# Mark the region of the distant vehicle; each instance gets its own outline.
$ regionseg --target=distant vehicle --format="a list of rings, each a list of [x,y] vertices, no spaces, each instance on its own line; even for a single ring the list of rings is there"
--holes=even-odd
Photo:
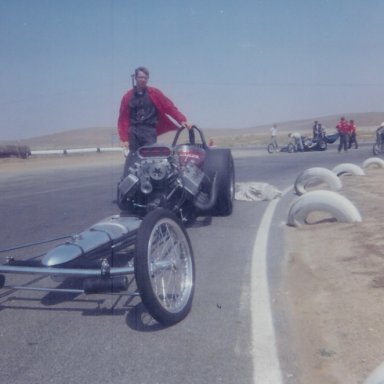
[[[376,131],[376,141],[373,145],[373,150],[372,148],[373,154],[373,155],[377,156],[383,154],[384,152],[384,128],[383,123]]]
[[[25,145],[0,145],[0,157],[4,158],[11,157],[16,157],[24,159],[29,159],[27,158],[31,155],[31,151],[29,146]]]
[[[267,149],[268,153],[272,153],[281,151],[279,149],[279,148],[276,143],[272,142],[271,142],[267,145]]]
[[[309,138],[304,136],[302,137],[303,147],[303,152],[312,151],[324,151],[327,149],[328,145],[334,143],[339,137],[339,133],[334,134],[330,135],[319,136],[315,138]],[[280,149],[281,152],[285,152],[292,153],[299,151],[297,144],[290,142],[285,146]]]

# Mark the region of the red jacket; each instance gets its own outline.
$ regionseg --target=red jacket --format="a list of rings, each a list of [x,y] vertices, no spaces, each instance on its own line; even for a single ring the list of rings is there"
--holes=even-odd
[[[177,127],[168,116],[170,116],[176,120],[180,124],[187,121],[186,117],[180,112],[170,99],[165,96],[161,91],[153,87],[147,87],[148,94],[151,100],[154,104],[158,112],[157,134],[159,135],[169,131],[177,129]],[[128,134],[130,126],[130,117],[129,102],[135,90],[131,89],[123,96],[120,107],[118,122],[118,132],[121,141],[126,142],[128,141]]]
[[[348,124],[346,120],[340,120],[336,127],[337,131],[342,134],[348,134],[349,130]]]
[[[356,127],[354,123],[350,123],[349,122],[348,127],[349,134],[356,134]]]

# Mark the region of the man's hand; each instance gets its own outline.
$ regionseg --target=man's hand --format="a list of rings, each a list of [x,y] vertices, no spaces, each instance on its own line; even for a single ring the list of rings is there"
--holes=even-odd
[[[129,145],[127,141],[121,141],[120,143],[121,147],[126,148],[128,148]]]
[[[189,130],[191,129],[193,125],[187,122],[183,122],[182,121],[181,126],[188,129]]]

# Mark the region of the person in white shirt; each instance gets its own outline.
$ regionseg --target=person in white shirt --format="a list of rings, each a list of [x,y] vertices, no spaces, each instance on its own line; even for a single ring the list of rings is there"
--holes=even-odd
[[[289,133],[288,135],[294,142],[294,143],[297,147],[299,151],[303,151],[304,149],[304,147],[302,137],[300,133],[298,132],[292,132],[294,133]]]
[[[278,148],[277,137],[277,127],[275,123],[271,128],[270,130],[271,132],[271,143],[276,147],[274,148]]]

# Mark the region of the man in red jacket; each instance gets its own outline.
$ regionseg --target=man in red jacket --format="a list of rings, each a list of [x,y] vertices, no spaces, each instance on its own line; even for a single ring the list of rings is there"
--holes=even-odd
[[[170,99],[165,96],[159,89],[147,86],[149,78],[149,72],[147,68],[143,67],[138,67],[135,71],[134,76],[136,83],[122,98],[119,112],[118,125],[118,132],[121,143],[124,148],[129,149],[124,168],[124,177],[128,174],[130,165],[134,159],[137,149],[142,146],[154,144],[157,140],[157,136],[166,132],[177,129],[176,125],[169,117],[171,117],[182,126],[191,129],[191,125],[187,122],[187,118],[180,112]]]
[[[161,91],[153,87],[146,86],[150,75],[148,69],[144,67],[140,67],[135,70],[134,76],[137,84],[123,96],[120,107],[118,122],[118,131],[122,146],[129,149],[130,153],[136,152],[139,147],[156,143],[158,135],[178,128],[171,120],[169,116],[176,120],[181,125],[189,129],[192,127],[187,122],[187,118],[180,112],[170,99],[165,96]]]
[[[344,151],[347,151],[347,140],[349,131],[348,124],[344,117],[341,117],[340,121],[339,122],[336,127],[337,130],[339,134],[340,140],[338,148],[338,152],[340,152],[343,147]]]

